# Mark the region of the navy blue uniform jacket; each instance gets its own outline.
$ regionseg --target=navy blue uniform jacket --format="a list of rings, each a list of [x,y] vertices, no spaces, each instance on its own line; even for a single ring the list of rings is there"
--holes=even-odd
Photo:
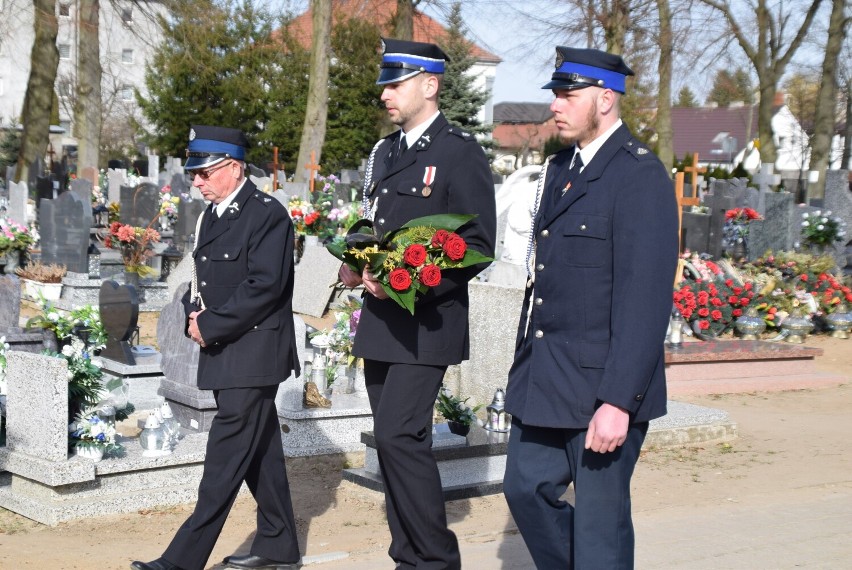
[[[440,114],[416,143],[391,165],[391,151],[399,142],[399,130],[386,138],[376,152],[371,187],[366,190],[373,204],[374,226],[380,235],[390,231],[417,217],[445,213],[478,215],[458,231],[470,247],[493,257],[496,231],[495,196],[489,165],[482,149],[472,135],[452,125]],[[414,316],[390,299],[380,300],[366,294],[353,349],[355,356],[386,362],[437,365],[456,364],[468,358],[469,344],[467,282],[485,267],[480,265],[462,269],[443,271],[441,283],[416,300]],[[430,167],[434,167],[434,179],[426,192],[424,179]]]
[[[196,249],[193,255],[197,273],[198,288],[207,309],[198,317],[198,325],[207,346],[200,349],[198,368],[198,388],[203,389],[217,389],[259,387],[276,384],[288,379],[292,370],[299,374],[292,311],[294,230],[287,211],[278,200],[258,190],[250,180],[246,181],[224,215],[209,226],[210,206],[205,212]],[[190,301],[190,291],[182,298],[186,314],[198,309]]]
[[[515,360],[509,374],[506,409],[526,425],[585,429],[595,411],[604,401],[630,411],[632,422],[646,421],[666,414],[666,391],[664,365],[664,339],[671,308],[678,247],[676,205],[672,182],[659,160],[623,126],[613,133],[564,195],[556,199],[566,184],[565,177],[574,153],[573,147],[559,153],[550,162],[535,228],[537,244],[534,287],[527,288],[517,336]],[[532,318],[527,331],[527,311],[532,304]]]

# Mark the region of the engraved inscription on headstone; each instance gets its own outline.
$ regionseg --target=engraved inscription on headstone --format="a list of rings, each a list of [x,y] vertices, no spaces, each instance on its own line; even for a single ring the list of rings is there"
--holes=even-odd
[[[41,235],[42,261],[47,264],[53,263],[63,265],[71,272],[88,273],[88,262],[87,251],[89,246],[90,230],[92,224],[91,203],[87,200],[81,200],[79,196],[72,192],[64,192],[56,200],[42,200],[39,215]]]

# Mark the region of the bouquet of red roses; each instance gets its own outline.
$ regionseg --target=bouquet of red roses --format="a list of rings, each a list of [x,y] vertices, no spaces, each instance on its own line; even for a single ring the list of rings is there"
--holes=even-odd
[[[456,214],[440,214],[413,219],[398,229],[388,233],[380,241],[373,232],[372,223],[364,219],[355,223],[345,237],[336,239],[325,246],[330,253],[348,265],[354,271],[361,274],[367,264],[390,298],[414,315],[415,294],[422,294],[440,284],[443,270],[461,268],[492,261],[492,258],[468,247],[464,239],[454,231],[476,216]]]

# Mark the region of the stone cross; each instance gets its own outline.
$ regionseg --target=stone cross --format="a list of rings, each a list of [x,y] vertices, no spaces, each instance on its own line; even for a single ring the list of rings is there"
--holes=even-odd
[[[777,186],[780,182],[780,175],[773,174],[774,168],[771,163],[762,163],[760,172],[754,176],[752,180],[758,187],[759,192],[758,201],[756,209],[760,214],[765,214],[766,210],[766,193],[771,191],[771,186]]]
[[[147,155],[148,163],[147,176],[150,180],[154,181],[158,181],[159,171],[159,155]]]
[[[320,165],[316,161],[315,155],[315,151],[311,151],[311,156],[310,163],[304,166],[308,171],[309,169],[310,174],[309,178],[310,190],[311,195],[315,192],[315,181],[316,175],[320,169]]]
[[[679,250],[680,251],[682,236],[682,230],[683,206],[696,206],[700,205],[700,201],[697,196],[697,186],[693,185],[693,197],[684,197],[684,184],[685,172],[677,172],[675,175],[675,191],[678,207],[678,228]]]

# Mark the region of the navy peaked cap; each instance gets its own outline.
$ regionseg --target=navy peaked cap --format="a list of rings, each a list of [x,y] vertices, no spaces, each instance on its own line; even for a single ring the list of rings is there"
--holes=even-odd
[[[224,127],[201,125],[192,125],[190,130],[188,147],[186,151],[187,160],[184,169],[189,170],[206,168],[226,159],[244,160],[246,149],[249,143],[245,135],[241,130]]]
[[[382,38],[382,49],[383,53],[379,77],[376,83],[380,85],[404,81],[420,73],[425,72],[436,74],[443,74],[445,70],[445,62],[449,61],[449,57],[435,44]]]
[[[619,92],[625,93],[626,76],[631,76],[635,73],[626,65],[620,56],[595,49],[582,49],[557,46],[556,51],[555,69],[551,81],[542,87],[542,89],[566,89],[571,90],[594,86]]]

